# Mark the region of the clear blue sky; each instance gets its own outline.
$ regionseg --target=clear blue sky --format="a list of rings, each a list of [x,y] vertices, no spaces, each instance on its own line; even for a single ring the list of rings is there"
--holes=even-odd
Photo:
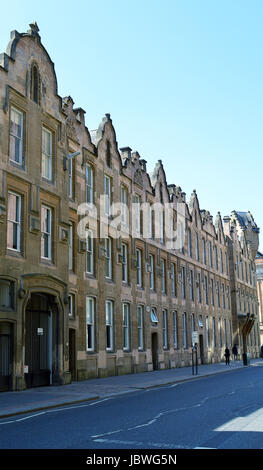
[[[168,182],[180,185],[187,195],[187,201],[193,189],[197,190],[201,208],[207,209],[214,217],[219,210],[222,216],[230,214],[231,210],[251,211],[258,226],[262,227],[261,250],[263,245],[262,175],[263,171],[262,144],[263,118],[263,63],[262,59],[263,41],[263,0],[107,0],[49,1],[42,2],[13,0],[12,3],[2,1],[0,27],[0,52],[5,51],[11,30],[27,31],[29,22],[37,21],[42,41],[55,65],[58,82],[58,91],[61,96],[71,95],[77,106],[86,109],[86,126],[95,130],[105,113],[110,113],[116,130],[119,147],[129,146],[147,160],[151,172],[157,159],[162,159]]]

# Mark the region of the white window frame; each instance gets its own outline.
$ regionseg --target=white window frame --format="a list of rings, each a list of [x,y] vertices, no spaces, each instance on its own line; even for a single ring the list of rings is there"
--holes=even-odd
[[[106,300],[105,304],[106,322],[106,351],[113,351],[113,305],[113,301],[111,300]],[[109,339],[109,344],[108,342]]]
[[[52,260],[52,239],[53,235],[52,230],[52,208],[43,204],[42,203],[41,210],[41,258],[44,259],[48,260]],[[45,256],[45,238],[47,238],[47,256]],[[49,223],[49,228],[46,224],[47,219]]]
[[[138,287],[142,287],[142,251],[141,249],[136,249],[136,268],[137,274],[136,272],[137,280],[137,285]]]
[[[122,185],[121,188],[121,221],[124,226],[127,226],[128,224],[128,190],[126,186]]]
[[[108,175],[104,175],[104,187],[105,205],[105,215],[110,216],[111,214],[111,190],[112,192],[111,183],[111,179]]]
[[[141,351],[144,349],[144,309],[143,305],[138,305],[137,308],[137,312],[138,330],[138,350]]]
[[[130,349],[130,304],[126,302],[125,301],[122,305],[123,321],[123,350],[125,351],[129,351]]]
[[[86,299],[86,351],[94,351],[95,347],[95,298],[93,297],[87,296]]]
[[[163,327],[163,349],[168,349],[168,314],[167,309],[163,309],[162,311]]]
[[[112,238],[110,237],[106,238],[105,239],[105,248],[106,266],[106,278],[108,279],[112,279]]]
[[[86,169],[86,202],[89,204],[93,204],[94,200],[94,170],[92,166],[88,163],[87,162]]]
[[[52,176],[53,154],[52,156],[53,150],[53,137],[52,132],[47,129],[47,128],[43,126],[42,129],[42,177],[50,181],[52,180]],[[48,154],[44,148],[44,136],[45,132],[50,138],[50,146]]]
[[[8,211],[7,234],[7,248],[12,251],[21,252],[21,215],[22,199],[20,195],[12,191],[8,191]],[[11,203],[10,198],[11,196],[16,198],[15,203],[15,213],[16,211],[15,219],[13,220],[10,213]],[[14,233],[16,233],[16,243],[17,247],[15,249],[14,244]],[[11,244],[9,246],[9,239],[12,232],[12,247]],[[12,231],[10,233],[10,227],[12,227]]]
[[[24,122],[24,117],[23,112],[19,111],[17,108],[11,107],[10,114],[10,124],[9,145],[9,160],[21,166],[23,162],[23,136],[24,128],[23,130]],[[13,133],[12,128],[12,123],[14,123],[14,125],[20,125],[21,131],[20,130],[20,135],[18,135],[19,133],[14,131]],[[14,155],[11,155],[11,140],[14,139]],[[20,123],[16,123],[15,119],[12,119],[12,115],[16,115],[21,122]],[[17,155],[17,148],[18,150],[18,159],[16,159]],[[11,157],[14,156],[14,158]]]
[[[89,275],[94,275],[94,244],[93,231],[89,229],[87,230],[86,231],[86,273],[91,274]],[[88,257],[90,261],[89,263],[88,261]]]
[[[128,283],[128,246],[124,243],[122,243],[122,282],[124,283]]]

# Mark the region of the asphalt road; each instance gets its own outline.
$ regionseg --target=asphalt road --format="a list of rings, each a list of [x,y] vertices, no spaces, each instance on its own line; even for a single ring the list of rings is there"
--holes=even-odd
[[[40,412],[22,415],[0,420],[0,449],[7,449],[188,449],[203,448],[226,449],[263,449],[263,363],[258,364],[244,369],[191,381],[112,397],[82,404],[47,410]]]

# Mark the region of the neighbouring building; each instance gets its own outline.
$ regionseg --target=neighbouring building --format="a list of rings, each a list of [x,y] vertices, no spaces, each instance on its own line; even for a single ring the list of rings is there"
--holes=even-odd
[[[259,309],[259,315],[260,335],[261,345],[263,345],[263,254],[259,251],[256,256],[256,261],[255,259],[256,267],[257,287],[258,300],[259,304],[258,303]]]
[[[190,365],[192,356],[192,331],[198,332],[198,356],[200,364],[223,360],[225,346],[239,345],[239,354],[250,352],[253,357],[258,356],[260,346],[258,309],[255,270],[255,259],[258,247],[258,229],[251,214],[234,211],[222,220],[219,212],[214,220],[207,210],[201,210],[195,189],[188,202],[185,194],[179,186],[168,184],[162,161],[158,161],[151,177],[147,172],[146,161],[128,147],[119,149],[110,114],[106,114],[97,130],[90,131],[85,125],[85,110],[75,106],[71,97],[60,98],[57,93],[57,80],[53,63],[41,42],[38,26],[34,22],[27,33],[12,32],[6,53],[0,54],[0,390],[18,390],[39,385],[64,384],[76,380]]]

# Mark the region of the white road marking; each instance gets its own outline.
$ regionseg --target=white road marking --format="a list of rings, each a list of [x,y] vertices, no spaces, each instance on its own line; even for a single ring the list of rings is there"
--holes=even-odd
[[[102,400],[91,403],[80,405],[71,406],[65,407],[62,406],[58,408],[50,409],[43,411],[39,413],[30,414],[30,415],[25,417],[11,420],[2,422],[0,420],[0,425],[9,424],[10,424],[30,419],[32,419],[41,415],[44,415],[49,413],[53,413],[70,410],[87,407],[93,406],[109,400],[112,398],[110,397]]]
[[[152,442],[148,442],[130,441],[123,440],[103,439],[94,439],[94,442],[105,443],[110,443],[127,445],[131,446],[136,445],[145,447],[146,446],[161,448],[176,449],[189,449],[190,447],[185,446],[181,446],[174,443],[169,444]]]

